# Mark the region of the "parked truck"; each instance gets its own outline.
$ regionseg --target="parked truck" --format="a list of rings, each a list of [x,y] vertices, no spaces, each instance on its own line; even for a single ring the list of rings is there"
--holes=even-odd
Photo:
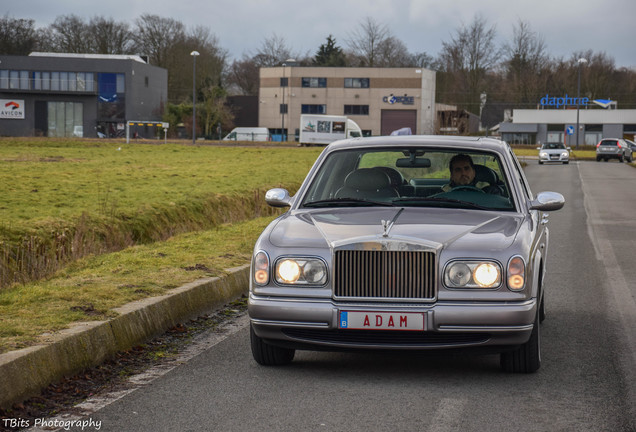
[[[327,115],[307,115],[301,115],[300,122],[299,142],[301,146],[318,145],[325,145],[338,140],[362,136],[362,132],[359,126],[352,120],[345,116]]]

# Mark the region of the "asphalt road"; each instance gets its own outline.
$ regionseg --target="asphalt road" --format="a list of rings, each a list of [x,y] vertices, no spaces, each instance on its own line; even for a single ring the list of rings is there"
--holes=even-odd
[[[636,169],[617,162],[602,163],[588,162],[540,166],[534,161],[525,169],[534,191],[553,190],[562,193],[567,201],[564,209],[550,215],[550,244],[547,280],[547,318],[542,328],[543,364],[538,374],[514,375],[500,371],[498,355],[433,356],[418,354],[355,354],[299,352],[291,366],[276,368],[260,367],[251,358],[247,317],[239,318],[225,333],[211,332],[193,344],[190,354],[171,368],[137,380],[137,389],[94,399],[81,407],[89,424],[83,429],[109,431],[464,431],[636,431],[636,347],[635,343],[636,309],[634,299],[636,285]]]

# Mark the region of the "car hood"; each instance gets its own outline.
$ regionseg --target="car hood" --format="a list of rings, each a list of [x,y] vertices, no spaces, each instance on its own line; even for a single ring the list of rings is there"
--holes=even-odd
[[[458,209],[428,208],[405,208],[394,207],[378,209],[374,208],[314,210],[289,212],[276,221],[269,235],[269,240],[273,246],[291,248],[335,248],[351,244],[373,242],[396,245],[409,244],[435,248],[446,248],[452,245],[466,249],[478,249],[483,250],[486,245],[490,251],[500,250],[510,246],[523,222],[523,216],[517,213],[503,214],[493,212]]]

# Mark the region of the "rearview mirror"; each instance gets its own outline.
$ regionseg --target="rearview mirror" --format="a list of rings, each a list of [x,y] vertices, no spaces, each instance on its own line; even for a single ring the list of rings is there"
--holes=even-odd
[[[405,168],[427,168],[431,167],[431,163],[430,159],[426,158],[417,158],[414,154],[409,158],[401,158],[397,159],[396,163],[396,167]]]

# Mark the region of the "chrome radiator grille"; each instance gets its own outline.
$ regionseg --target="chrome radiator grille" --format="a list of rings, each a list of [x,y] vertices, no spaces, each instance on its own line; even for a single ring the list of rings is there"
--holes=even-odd
[[[334,263],[334,294],[336,298],[434,300],[436,296],[436,258],[434,252],[410,251],[379,251],[357,250],[340,250],[335,252]]]

